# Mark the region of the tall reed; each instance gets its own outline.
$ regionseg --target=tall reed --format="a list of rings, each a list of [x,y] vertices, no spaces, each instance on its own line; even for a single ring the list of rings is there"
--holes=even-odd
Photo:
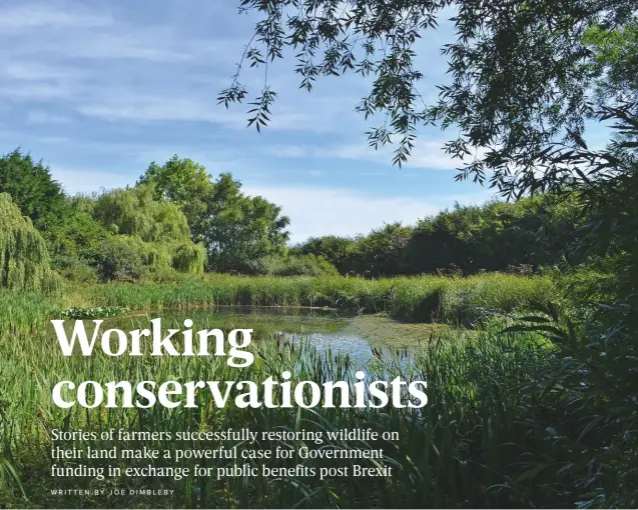
[[[480,314],[479,309],[497,310],[506,313],[557,298],[557,293],[550,278],[517,276],[496,273],[463,278],[454,278],[438,276],[402,277],[376,280],[336,277],[292,277],[209,275],[203,278],[184,279],[179,283],[124,284],[120,283],[80,287],[75,291],[81,301],[88,306],[124,306],[132,308],[155,309],[166,307],[182,308],[207,305],[305,306],[326,307],[364,313],[385,312],[396,318],[424,322],[470,322]]]
[[[113,358],[97,352],[90,356],[63,356],[47,325],[40,320],[11,331],[11,341],[0,342],[0,390],[4,400],[0,432],[27,499],[17,483],[7,482],[0,489],[0,499],[15,506],[88,506],[129,507],[151,504],[155,507],[383,507],[514,506],[558,501],[535,491],[532,481],[515,482],[516,475],[526,472],[521,455],[529,445],[542,446],[535,438],[525,437],[525,421],[534,418],[534,396],[522,394],[520,390],[545,375],[552,353],[536,334],[498,336],[495,331],[479,331],[470,341],[452,331],[417,354],[410,367],[390,357],[368,367],[373,378],[385,379],[399,375],[408,380],[427,379],[429,404],[420,411],[407,408],[366,409],[318,407],[312,410],[277,408],[240,409],[232,404],[216,409],[208,393],[200,392],[195,409],[154,407],[147,409],[59,409],[52,404],[50,393],[52,386],[59,380],[129,381],[250,380],[259,382],[290,369],[296,381],[346,380],[353,384],[357,363],[341,356],[321,355],[308,343],[280,346],[264,337],[254,343],[257,362],[245,369],[229,368],[222,358],[130,357]],[[50,464],[66,462],[50,459],[51,429],[103,431],[118,427],[128,431],[155,431],[222,430],[229,427],[264,431],[280,429],[326,431],[348,428],[368,428],[378,431],[400,431],[400,441],[382,441],[385,458],[375,463],[395,469],[391,478],[360,478],[332,476],[323,481],[312,478],[280,477],[275,479],[259,476],[251,479],[190,477],[185,480],[122,478],[104,484],[124,488],[170,488],[176,490],[171,497],[151,498],[144,496],[69,496],[52,500],[50,488],[95,488],[97,483],[85,478],[51,478]],[[309,467],[361,464],[376,465],[370,461],[307,459],[304,464]],[[153,441],[134,445],[156,448],[197,448],[203,445],[193,441],[179,443]],[[309,448],[360,448],[360,443],[329,440],[322,445],[306,444]],[[75,448],[114,446],[103,442],[75,441]],[[145,327],[146,318],[123,319],[132,327]],[[208,467],[228,465],[230,460],[204,461]],[[269,464],[292,467],[294,460],[276,460]],[[260,442],[261,449],[277,447],[278,442]],[[179,465],[193,467],[202,460],[186,460]],[[104,460],[94,460],[91,465],[103,465]]]

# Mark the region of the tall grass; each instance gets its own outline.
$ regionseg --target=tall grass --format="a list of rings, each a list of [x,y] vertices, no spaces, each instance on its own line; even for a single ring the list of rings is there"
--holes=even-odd
[[[10,342],[4,334],[0,346],[0,391],[4,398],[0,435],[5,440],[5,454],[19,475],[23,493],[16,482],[6,481],[0,489],[0,500],[16,506],[183,507],[459,507],[513,506],[551,503],[559,506],[574,502],[577,494],[557,500],[553,491],[535,491],[537,480],[523,475],[530,469],[524,463],[526,450],[543,447],[544,438],[531,435],[526,421],[536,419],[535,394],[520,391],[547,376],[553,355],[540,336],[532,333],[501,337],[494,331],[479,331],[470,342],[452,332],[417,355],[411,367],[388,358],[369,368],[375,378],[385,379],[399,374],[407,380],[423,379],[429,381],[429,404],[419,412],[409,408],[357,409],[239,409],[232,404],[215,409],[207,392],[198,395],[198,409],[154,407],[150,409],[59,409],[51,403],[50,389],[59,380],[135,381],[148,380],[263,380],[289,369],[297,380],[352,380],[356,366],[346,358],[318,354],[309,344],[278,346],[273,342],[254,342],[257,361],[245,369],[229,368],[221,358],[137,357],[111,358],[105,355],[63,357],[45,322],[36,320],[28,329],[13,330]],[[230,427],[263,431],[279,429],[337,430],[345,427],[400,431],[400,441],[380,443],[387,457],[380,464],[394,467],[394,476],[385,479],[331,477],[321,482],[312,478],[228,478],[220,480],[193,477],[180,481],[121,477],[104,485],[125,488],[175,488],[171,497],[128,496],[124,498],[75,496],[51,499],[48,489],[96,487],[89,479],[50,478],[50,464],[65,462],[50,459],[51,429],[104,431],[113,428],[156,431],[221,430]],[[321,447],[356,448],[362,444],[329,441]],[[336,465],[336,461],[306,460],[306,466]],[[173,442],[147,443],[151,448],[177,448]],[[74,444],[76,448],[113,446],[81,441]],[[280,460],[269,464],[292,467],[294,461]],[[145,326],[145,319],[129,319],[131,325]],[[203,461],[187,460],[180,465],[193,467]],[[338,465],[361,464],[367,461],[339,461]],[[196,448],[202,445],[182,442],[179,447]],[[206,461],[209,467],[233,461]],[[275,443],[261,443],[260,448],[275,448]]]
[[[175,308],[208,305],[304,306],[327,307],[363,313],[385,312],[396,318],[424,322],[469,322],[476,318],[480,310],[493,309],[505,313],[557,298],[551,279],[539,277],[526,277],[494,273],[464,278],[429,276],[391,278],[376,280],[336,277],[275,277],[267,276],[249,277],[222,275],[212,275],[198,279],[187,279],[178,284],[157,283],[141,284],[126,284],[120,283],[80,287],[76,291],[76,300],[88,306],[122,306],[141,309]]]
[[[277,328],[257,328],[256,362],[246,369],[229,369],[222,359],[154,357],[63,356],[47,322],[51,314],[77,297],[0,294],[0,503],[8,507],[323,507],[566,507],[635,506],[635,448],[620,416],[606,413],[620,408],[607,405],[618,386],[612,383],[610,393],[598,391],[596,399],[582,398],[597,387],[582,382],[598,376],[613,377],[613,369],[597,375],[596,365],[566,364],[570,360],[543,336],[551,328],[541,320],[539,331],[500,332],[511,324],[504,319],[483,322],[470,336],[457,329],[443,329],[439,340],[426,343],[407,366],[403,359],[384,358],[368,368],[374,379],[387,379],[400,375],[406,380],[425,379],[428,383],[428,405],[418,412],[405,408],[387,407],[379,410],[333,409],[316,408],[312,410],[215,408],[206,392],[198,395],[198,409],[82,409],[62,410],[51,403],[50,389],[60,380],[130,381],[153,380],[263,380],[289,369],[297,380],[351,380],[357,365],[347,358],[318,353],[311,345],[280,344],[268,340]],[[400,431],[401,440],[380,444],[386,455],[381,464],[395,468],[393,477],[377,479],[333,477],[322,482],[306,478],[230,478],[219,481],[203,478],[181,480],[125,478],[105,482],[104,487],[176,489],[171,497],[68,496],[52,499],[47,489],[96,487],[90,479],[52,479],[50,472],[51,429],[102,431],[118,427],[130,431],[218,430],[247,427],[257,431],[288,429],[334,430],[345,427]],[[426,297],[441,293],[439,316],[454,318],[461,305],[523,307],[552,291],[543,280],[502,279],[510,294],[499,293],[498,275],[489,280],[477,280],[407,279],[339,282],[310,280],[309,284],[374,298],[393,314],[390,303],[401,304],[407,314]],[[150,301],[159,304],[184,304],[182,290],[148,286],[140,298],[122,291],[127,287],[115,285],[96,288],[94,298],[121,291],[119,304],[149,306],[148,296],[181,298]],[[113,318],[131,329],[146,325],[148,317]],[[274,281],[293,290],[303,280]],[[331,447],[352,448],[360,444],[335,442]],[[174,443],[152,443],[153,448],[176,448]],[[212,325],[194,315],[195,327]],[[227,278],[241,290],[243,279]],[[319,460],[307,460],[307,466],[322,466]],[[583,349],[575,336],[573,352]],[[266,279],[251,288],[259,292]],[[609,367],[619,366],[620,358],[613,359]],[[192,443],[178,445],[185,448],[202,446]],[[83,449],[90,443],[78,442],[75,446]],[[277,445],[262,443],[261,449]],[[628,410],[636,401],[626,401]]]

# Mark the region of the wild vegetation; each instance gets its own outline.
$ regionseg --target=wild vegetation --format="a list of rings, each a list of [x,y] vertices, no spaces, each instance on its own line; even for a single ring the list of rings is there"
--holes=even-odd
[[[531,309],[535,306],[545,306],[552,300],[557,302],[560,296],[551,278],[508,275],[495,273],[465,278],[438,276],[406,277],[371,280],[360,278],[324,277],[287,277],[212,275],[205,278],[187,279],[179,283],[120,283],[94,286],[76,286],[68,299],[73,299],[76,306],[93,307],[123,306],[139,310],[184,309],[195,307],[222,305],[286,307],[326,307],[344,312],[365,313],[385,313],[395,318],[416,322],[463,323],[467,325],[491,311],[506,313]]]
[[[210,478],[163,481],[163,486],[177,489],[171,497],[151,498],[155,507],[264,506],[349,506],[410,507],[427,505],[448,506],[459,496],[473,505],[524,504],[533,496],[534,481],[523,476],[513,492],[478,490],[513,479],[516,473],[507,467],[544,442],[548,432],[528,439],[521,449],[511,447],[506,454],[498,446],[505,439],[519,441],[526,424],[511,419],[509,414],[527,420],[537,412],[532,391],[521,399],[520,388],[543,380],[543,366],[551,364],[551,349],[540,336],[530,333],[499,336],[496,329],[481,333],[469,343],[452,331],[420,353],[411,369],[401,368],[388,359],[369,369],[383,378],[398,371],[411,378],[426,377],[432,386],[432,403],[422,415],[392,408],[383,412],[320,408],[316,411],[241,409],[231,406],[215,410],[214,419],[203,412],[184,413],[177,410],[157,407],[141,414],[135,409],[104,413],[66,411],[51,405],[50,385],[63,377],[79,382],[91,378],[102,380],[156,380],[204,378],[213,371],[219,380],[242,378],[259,381],[279,371],[292,369],[299,380],[343,379],[354,382],[351,364],[343,358],[333,359],[318,355],[309,344],[278,347],[266,330],[256,322],[256,355],[263,361],[243,370],[229,369],[220,359],[131,358],[115,363],[105,355],[66,358],[60,353],[46,322],[51,305],[31,301],[23,308],[1,314],[15,326],[9,342],[2,336],[0,363],[4,397],[3,418],[0,427],[6,447],[2,493],[3,502],[23,506],[25,493],[32,506],[48,506],[48,488],[89,487],[90,479],[50,478],[48,456],[52,429],[73,430],[104,430],[109,429],[178,431],[247,426],[254,430],[275,430],[282,427],[332,430],[347,426],[370,427],[376,430],[402,430],[402,441],[382,445],[389,459],[385,461],[396,469],[396,476],[370,489],[337,476],[321,482],[314,478],[284,478],[274,481],[258,476],[246,488],[241,478],[219,481]],[[63,499],[62,506],[136,506],[149,497],[72,496]],[[116,481],[121,488],[156,488],[156,481],[131,478]],[[131,327],[144,323],[144,318],[119,319]],[[362,446],[351,442],[333,444],[341,449]],[[168,447],[169,443],[143,442],[151,448]],[[560,483],[569,488],[575,477],[566,476]],[[518,371],[502,370],[504,363],[517,365]],[[98,445],[90,442],[75,442],[75,448]],[[322,460],[309,460],[307,466],[322,466]],[[476,423],[493,422],[490,427],[477,429]],[[201,410],[210,408],[206,399],[200,401]],[[32,371],[32,378],[21,377],[25,370]],[[522,466],[517,474],[523,475],[529,469]],[[19,476],[20,484],[11,479],[14,473]],[[207,315],[205,327],[215,316]],[[193,467],[194,459],[182,465]],[[184,443],[184,449],[197,444]],[[6,467],[16,465],[15,472]]]
[[[0,159],[0,193],[0,234],[0,316],[0,498],[10,506],[48,505],[50,432],[52,428],[175,430],[249,426],[257,429],[359,427],[402,431],[402,440],[384,447],[397,476],[374,483],[337,476],[321,482],[296,478],[213,481],[205,479],[176,481],[174,497],[153,501],[153,506],[294,507],[637,507],[638,481],[638,312],[638,192],[638,39],[635,4],[623,0],[475,2],[421,1],[245,0],[241,6],[264,17],[243,57],[255,67],[284,56],[285,46],[294,46],[302,86],[310,90],[318,77],[352,71],[373,76],[371,93],[358,108],[366,117],[386,113],[386,123],[368,133],[373,147],[398,139],[394,163],[406,162],[422,123],[454,128],[460,135],[445,146],[449,154],[462,160],[458,178],[487,183],[512,202],[460,208],[420,220],[416,226],[387,225],[358,238],[323,237],[288,249],[288,219],[266,198],[246,196],[231,175],[209,176],[199,163],[174,157],[163,165],[152,163],[134,187],[93,196],[66,197],[44,166],[16,150]],[[311,345],[278,345],[265,329],[256,348],[260,362],[238,372],[214,360],[130,358],[115,364],[104,356],[63,358],[46,328],[50,317],[112,315],[125,307],[139,312],[222,304],[331,307],[350,312],[387,314],[397,319],[451,323],[420,347],[409,366],[387,357],[371,368],[380,377],[396,374],[429,381],[429,403],[420,413],[398,408],[361,412],[345,409],[305,411],[236,409],[186,413],[158,407],[146,412],[64,412],[50,404],[51,382],[60,378],[114,380],[190,378],[214,371],[217,378],[261,380],[273,371],[289,369],[301,380],[353,379],[352,361],[318,354]],[[450,6],[458,10],[452,22],[459,37],[445,47],[451,79],[433,104],[422,104],[414,44]],[[251,105],[250,124],[266,126],[276,94],[267,85]],[[585,126],[611,122],[609,144],[595,149],[587,144]],[[219,100],[227,105],[248,97],[238,75]],[[69,498],[68,506],[119,506],[121,502]],[[153,487],[158,481],[125,479],[120,484]],[[59,281],[51,269],[66,278],[66,292],[44,281]],[[284,19],[291,5],[302,8]],[[132,497],[127,506],[142,504]]]
[[[561,199],[549,194],[519,200],[513,203],[495,201],[481,206],[457,206],[451,211],[444,211],[432,217],[419,220],[414,227],[393,223],[374,230],[367,235],[350,238],[330,236],[310,239],[290,249],[292,254],[321,256],[336,267],[341,274],[362,275],[368,277],[427,274],[437,272],[472,274],[487,271],[537,271],[540,267],[568,263],[576,266],[587,258],[570,250],[584,234],[581,229],[587,222],[581,202],[576,194]]]

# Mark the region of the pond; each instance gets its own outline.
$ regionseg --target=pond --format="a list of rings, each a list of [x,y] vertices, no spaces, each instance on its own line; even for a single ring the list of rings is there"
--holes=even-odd
[[[192,330],[220,328],[224,329],[254,329],[253,338],[255,342],[274,341],[281,345],[307,343],[313,345],[318,352],[332,356],[340,355],[347,356],[362,369],[369,361],[388,358],[408,360],[411,352],[445,333],[448,328],[444,325],[403,323],[383,316],[372,315],[350,316],[323,309],[260,308],[248,307],[216,307],[218,308],[177,311],[173,310],[106,319],[103,328],[119,328],[125,330],[148,327],[148,321],[158,317],[162,318],[162,329],[175,328],[183,329],[184,320],[191,319],[193,323]],[[68,321],[68,326],[72,325],[73,321]]]

